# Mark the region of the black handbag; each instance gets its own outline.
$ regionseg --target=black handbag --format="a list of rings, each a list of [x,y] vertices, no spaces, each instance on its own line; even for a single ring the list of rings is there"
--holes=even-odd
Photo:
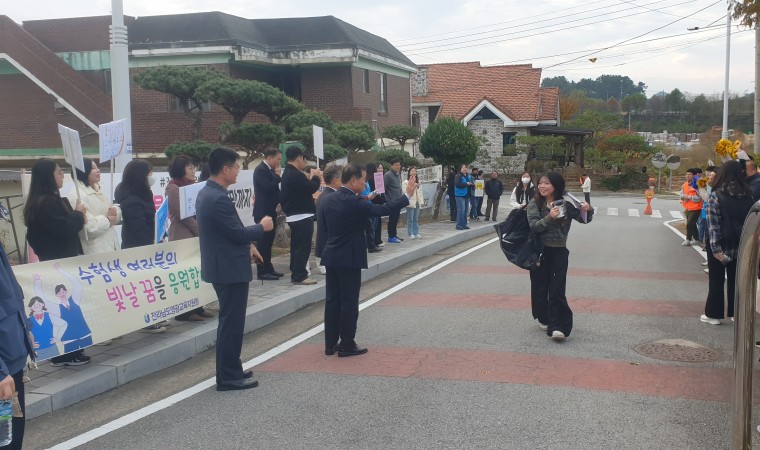
[[[534,233],[530,229],[527,217],[527,211],[523,208],[519,208],[511,211],[504,221],[494,226],[500,242],[500,246],[502,251],[510,262],[523,269],[530,270],[537,268],[539,266],[543,245],[539,237]]]

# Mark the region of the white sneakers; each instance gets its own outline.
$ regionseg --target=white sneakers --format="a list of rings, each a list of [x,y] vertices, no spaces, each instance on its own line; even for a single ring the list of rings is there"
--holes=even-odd
[[[701,323],[702,322],[713,325],[720,325],[721,321],[717,319],[710,318],[703,314],[703,315],[700,316]]]
[[[422,239],[422,236],[418,234],[414,237],[416,237],[416,239]]]
[[[543,324],[536,319],[537,322],[540,329],[544,331],[546,331],[548,329],[548,325],[544,324]]]
[[[558,342],[563,341],[567,338],[563,332],[556,330],[554,331],[553,332],[551,337],[552,339],[553,340]]]
[[[416,235],[412,235],[408,236],[408,239],[412,240],[416,239]]]
[[[321,275],[326,275],[326,267],[321,265],[317,267],[319,268],[318,269]]]
[[[691,245],[691,241],[690,240],[687,240],[683,241],[681,245],[683,246],[687,246]]]

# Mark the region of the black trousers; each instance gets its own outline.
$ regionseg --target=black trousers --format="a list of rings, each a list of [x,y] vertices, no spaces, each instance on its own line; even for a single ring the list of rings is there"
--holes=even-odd
[[[586,203],[589,204],[590,204],[590,192],[584,192],[584,198]]]
[[[449,196],[450,221],[456,221],[457,211],[456,200],[456,196],[452,193]]]
[[[550,337],[554,331],[560,331],[569,337],[573,323],[573,315],[566,298],[566,285],[569,251],[564,247],[545,247],[538,268],[530,271],[531,287],[531,303],[533,317],[543,324],[548,325],[547,333]]]
[[[492,220],[496,222],[496,218],[500,202],[500,198],[493,199],[489,198],[487,200],[486,214],[485,212],[486,220],[490,219],[491,213],[492,209],[493,211],[492,216]]]
[[[24,436],[25,426],[25,417],[12,417],[12,440],[9,445],[0,447],[2,450],[21,450]],[[23,379],[23,369],[12,376],[14,381],[16,390],[18,394],[18,398],[23,415],[25,415],[25,395]]]
[[[382,234],[382,226],[383,218],[381,217],[377,217],[377,221],[375,223],[374,234],[375,246],[377,246],[383,242],[382,239],[381,232]]]
[[[388,219],[388,238],[397,237],[397,226],[400,216],[400,209],[395,209],[390,212]]]
[[[256,247],[261,255],[263,260],[263,264],[257,266],[257,274],[260,275],[270,274],[274,272],[274,268],[271,261],[272,255],[272,248],[275,237],[275,231],[274,229],[268,232],[264,232],[261,240],[256,243]]]
[[[365,225],[365,235],[368,249],[372,249],[376,247],[375,234],[375,226],[372,218],[367,218]],[[373,218],[376,219],[378,218]]]
[[[701,210],[694,211],[686,211],[686,240],[697,240],[698,238],[697,221],[701,214]]]
[[[299,282],[305,280],[308,276],[306,269],[312,245],[312,238],[314,230],[314,221],[312,217],[293,222],[287,222],[291,232],[290,237],[291,246],[290,251],[290,260],[291,282]]]
[[[249,282],[221,284],[214,283],[213,287],[217,294],[219,301],[219,312],[216,348],[216,382],[219,384],[243,379],[242,363],[240,359],[249,289]]]
[[[359,298],[361,283],[361,269],[345,269],[328,267],[326,277],[326,294],[324,322],[325,326],[325,348],[332,348],[340,341],[341,348],[350,349],[354,347],[359,311]]]
[[[714,257],[712,250],[709,245],[706,248],[709,274],[708,275],[709,282],[708,289],[708,293],[705,306],[705,315],[710,318],[717,319],[722,319],[726,317],[725,313],[727,308],[727,317],[734,317],[735,288],[736,270],[736,260],[732,261],[727,265],[725,265]]]

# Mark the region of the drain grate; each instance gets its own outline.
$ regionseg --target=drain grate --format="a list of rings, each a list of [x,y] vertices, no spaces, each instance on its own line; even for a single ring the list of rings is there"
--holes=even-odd
[[[641,355],[660,360],[686,362],[713,362],[722,359],[722,354],[719,350],[712,349],[690,341],[678,339],[672,339],[670,340],[662,340],[654,342],[637,345],[634,350]]]

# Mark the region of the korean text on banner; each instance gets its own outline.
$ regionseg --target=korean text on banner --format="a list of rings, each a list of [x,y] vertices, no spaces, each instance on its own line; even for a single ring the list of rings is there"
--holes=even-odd
[[[379,194],[381,194],[385,193],[384,184],[384,177],[383,173],[379,172],[373,173],[375,185],[375,191]]]
[[[207,183],[195,183],[190,185],[181,187],[179,188],[180,218],[183,219],[197,215],[196,214],[195,204],[196,202],[197,196],[200,191]]]
[[[99,125],[99,153],[100,163],[106,162],[122,154],[126,147],[126,132],[125,134],[126,119],[119,120]]]
[[[323,135],[323,128],[319,127],[320,126],[313,125],[313,144],[314,152],[315,156],[319,159],[324,160]]]
[[[58,131],[60,135],[64,152],[65,160],[67,163],[83,172],[85,171],[80,138],[78,131],[71,129],[60,124],[58,124]]]
[[[199,243],[197,238],[180,241],[84,256],[15,266],[14,272],[23,290],[29,298],[27,310],[39,360],[47,359],[135,331],[214,301],[216,296],[211,285],[201,281]]]

